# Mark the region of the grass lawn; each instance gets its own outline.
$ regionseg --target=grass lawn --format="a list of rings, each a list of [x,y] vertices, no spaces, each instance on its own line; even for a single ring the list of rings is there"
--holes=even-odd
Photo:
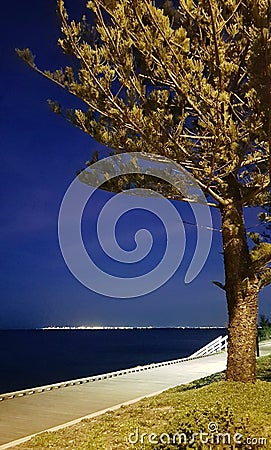
[[[102,449],[107,450],[146,449],[190,449],[207,450],[238,449],[242,450],[257,449],[271,449],[271,355],[257,359],[257,373],[258,381],[253,385],[224,381],[224,372],[198,380],[192,383],[168,390],[161,394],[154,397],[142,400],[130,406],[125,406],[114,412],[109,412],[96,418],[85,420],[75,425],[56,432],[40,434],[30,441],[13,448],[19,450],[45,449],[72,450]]]

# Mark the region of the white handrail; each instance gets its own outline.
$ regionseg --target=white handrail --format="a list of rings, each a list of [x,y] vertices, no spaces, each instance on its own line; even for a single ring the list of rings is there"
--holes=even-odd
[[[228,336],[223,336],[225,337],[220,336],[209,343],[191,355],[191,357],[195,357],[207,355],[219,352],[226,350],[227,352],[227,346]]]
[[[95,375],[88,377],[70,380],[42,386],[37,386],[33,388],[28,388],[21,390],[0,394],[0,402],[6,399],[11,399],[28,395],[31,395],[52,390],[86,383],[93,382],[124,375],[136,372],[140,372],[165,366],[177,364],[189,361],[195,358],[218,352],[227,349],[227,336],[224,337],[220,336],[190,356],[178,359],[161,362],[119,370],[118,371]]]

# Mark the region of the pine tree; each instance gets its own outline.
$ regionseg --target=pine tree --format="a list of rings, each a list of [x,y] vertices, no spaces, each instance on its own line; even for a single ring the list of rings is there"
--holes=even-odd
[[[85,102],[87,108],[64,111],[57,102],[50,102],[51,108],[116,153],[127,151],[157,153],[181,164],[190,172],[204,191],[213,207],[218,208],[221,214],[225,275],[225,285],[218,283],[226,292],[229,320],[229,336],[227,370],[227,380],[255,382],[258,292],[271,282],[271,244],[262,240],[261,235],[250,233],[254,246],[250,252],[244,218],[244,207],[262,205],[269,201],[271,166],[271,55],[270,0],[180,0],[177,8],[168,0],[163,4],[150,0],[90,0],[86,6],[95,16],[95,26],[89,26],[85,15],[79,23],[69,20],[63,1],[59,0],[58,8],[62,24],[62,35],[59,44],[65,53],[74,57],[74,65],[52,72],[39,70],[29,49],[16,51],[31,67]],[[163,186],[168,197],[175,198],[175,193],[167,186]],[[117,189],[118,185],[113,183],[107,185],[108,189]],[[146,185],[152,181],[144,179]]]

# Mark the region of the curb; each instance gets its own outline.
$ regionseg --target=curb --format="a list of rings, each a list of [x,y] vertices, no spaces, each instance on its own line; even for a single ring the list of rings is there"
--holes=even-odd
[[[144,399],[153,397],[162,393],[170,389],[180,386],[179,382],[178,384],[173,385],[164,389],[157,391],[153,393],[142,396],[107,408],[85,416],[83,416],[73,420],[51,428],[43,430],[34,434],[0,445],[0,450],[4,450],[22,444],[39,435],[45,433],[54,432],[76,424],[86,419],[90,419],[104,414],[108,412],[114,411],[119,409],[123,406],[128,406],[137,402]],[[191,380],[181,384],[188,384],[196,380],[196,379],[192,378]],[[198,358],[192,358],[195,359],[200,359]]]
[[[193,360],[204,358],[219,353],[211,353],[213,354],[191,357],[183,358],[175,360],[170,360],[165,362],[157,363],[152,363],[147,365],[130,368],[98,375],[65,381],[47,385],[34,387],[35,388],[29,388],[22,390],[0,394],[0,401],[9,400],[16,398],[35,394],[53,390],[56,389],[74,386],[83,384],[91,382],[95,382],[110,378],[116,377],[132,373],[141,372],[147,370],[154,369],[166,366],[177,364],[188,361]]]

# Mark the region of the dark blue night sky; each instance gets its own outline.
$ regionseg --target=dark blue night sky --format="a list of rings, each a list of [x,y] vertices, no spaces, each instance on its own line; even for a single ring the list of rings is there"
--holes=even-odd
[[[1,302],[0,328],[27,328],[49,326],[79,325],[98,326],[223,326],[227,321],[226,305],[223,292],[212,284],[211,280],[223,281],[223,261],[221,253],[221,233],[215,230],[212,249],[202,272],[191,284],[184,284],[184,278],[195,244],[195,226],[186,224],[187,248],[180,268],[166,284],[154,292],[139,298],[123,299],[105,297],[87,289],[74,278],[65,264],[58,244],[57,225],[59,209],[64,195],[76,172],[84,167],[85,163],[100,146],[93,139],[51,112],[47,104],[47,98],[56,99],[66,106],[75,106],[78,101],[27,67],[16,55],[14,49],[29,47],[36,56],[36,64],[41,68],[53,69],[70,64],[69,57],[63,55],[57,45],[57,39],[60,35],[54,0],[23,1],[14,0],[1,7],[1,120],[0,124],[1,162]],[[121,245],[128,250],[134,246],[133,237],[137,227],[145,226],[159,239],[144,267],[149,269],[159,257],[159,252],[163,247],[159,224],[151,215],[133,211],[131,217],[124,216],[116,233]],[[95,202],[88,210],[92,219],[111,194],[102,192],[97,194]],[[260,312],[270,316],[270,288],[266,288],[260,295]],[[175,204],[184,221],[194,221],[188,205]],[[78,20],[83,10],[84,1],[76,1],[76,9],[71,0],[66,4]],[[100,255],[101,249],[97,248],[97,256],[112,272],[120,270]],[[251,211],[247,215],[250,226],[257,223],[257,214]],[[215,229],[221,228],[216,210],[213,217]],[[91,225],[85,236],[86,243],[92,240]],[[133,269],[123,269],[126,274]]]

